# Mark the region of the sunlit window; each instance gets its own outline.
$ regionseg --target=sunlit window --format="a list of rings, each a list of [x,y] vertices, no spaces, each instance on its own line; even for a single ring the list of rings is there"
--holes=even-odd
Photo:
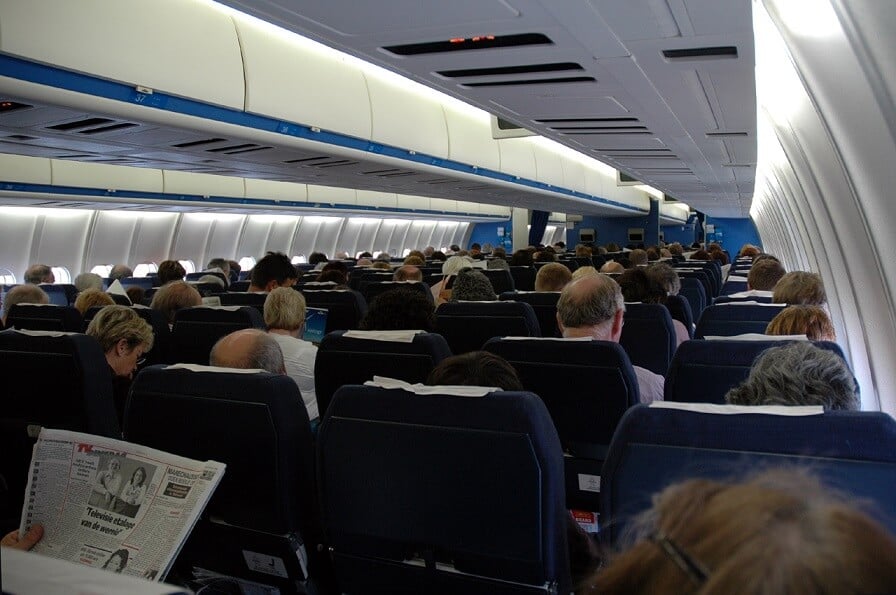
[[[8,285],[16,283],[16,278],[12,271],[4,268],[0,268],[0,284]]]
[[[110,272],[113,266],[114,265],[108,264],[104,264],[102,265],[97,265],[92,268],[90,272],[98,275],[103,278],[108,278]]]
[[[145,277],[152,273],[156,273],[158,270],[158,266],[153,262],[146,263],[141,263],[136,266],[134,270],[133,277]]]
[[[241,271],[246,271],[250,270],[255,267],[256,262],[256,258],[248,256],[240,258],[238,262],[241,268]]]
[[[72,279],[70,272],[66,267],[58,266],[50,266],[56,283],[66,284],[70,284]]]
[[[304,254],[300,254],[292,257],[291,262],[293,264],[306,264],[307,262],[307,258]]]
[[[177,260],[184,268],[187,274],[195,272],[195,263],[191,260]]]
[[[406,248],[403,252],[402,255],[403,257],[407,257],[410,253],[411,249],[410,248]]]

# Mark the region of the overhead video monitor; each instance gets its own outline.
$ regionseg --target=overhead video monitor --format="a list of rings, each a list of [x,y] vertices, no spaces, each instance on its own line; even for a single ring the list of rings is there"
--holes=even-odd
[[[644,228],[628,228],[628,241],[631,243],[640,243],[644,241]]]

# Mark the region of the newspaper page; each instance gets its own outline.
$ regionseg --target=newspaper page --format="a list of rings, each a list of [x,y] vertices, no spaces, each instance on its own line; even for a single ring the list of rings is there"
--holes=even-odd
[[[196,461],[120,440],[68,431],[43,429],[34,448],[20,529],[25,532],[34,524],[43,524],[46,534],[33,550],[37,553],[119,573],[137,576],[152,580],[162,580],[165,576],[224,473],[225,465],[214,461]]]

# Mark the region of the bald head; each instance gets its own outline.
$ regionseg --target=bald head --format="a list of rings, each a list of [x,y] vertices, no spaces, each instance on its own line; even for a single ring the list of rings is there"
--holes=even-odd
[[[423,275],[421,270],[416,266],[408,264],[400,267],[396,270],[393,276],[393,281],[410,281],[423,282]]]
[[[622,319],[625,309],[621,289],[613,279],[603,274],[599,274],[581,278],[567,285],[563,290],[557,305],[557,319],[564,337],[590,337],[600,340],[618,341],[622,326]]]
[[[229,334],[219,339],[213,347],[210,354],[210,364],[215,366],[245,369],[260,369],[277,374],[286,374],[282,352],[277,342],[266,333],[258,329],[243,329]]]

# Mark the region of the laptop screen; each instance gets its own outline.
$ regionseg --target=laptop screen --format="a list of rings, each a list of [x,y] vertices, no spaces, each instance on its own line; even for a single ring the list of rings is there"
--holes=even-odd
[[[302,338],[306,341],[319,345],[326,333],[326,329],[328,310],[320,308],[312,308],[308,307],[306,313],[305,326]]]

